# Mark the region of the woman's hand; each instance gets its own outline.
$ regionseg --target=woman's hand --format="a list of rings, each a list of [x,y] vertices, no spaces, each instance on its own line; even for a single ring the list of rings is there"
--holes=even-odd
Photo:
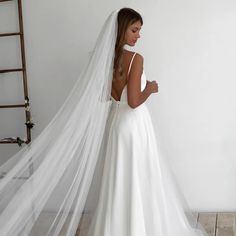
[[[158,91],[158,85],[156,81],[155,80],[153,81],[149,81],[147,80],[146,86],[150,91],[152,93],[157,93]]]

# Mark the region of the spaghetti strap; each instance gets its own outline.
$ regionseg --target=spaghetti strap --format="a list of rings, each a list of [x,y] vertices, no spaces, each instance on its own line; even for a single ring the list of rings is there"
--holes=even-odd
[[[134,57],[136,54],[136,52],[135,52],[132,57],[129,67],[128,72],[128,76],[132,65],[132,64]]]

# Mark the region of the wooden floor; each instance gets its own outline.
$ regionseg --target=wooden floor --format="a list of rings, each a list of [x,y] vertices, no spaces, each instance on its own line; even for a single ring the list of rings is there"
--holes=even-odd
[[[209,236],[236,236],[236,228],[235,230],[236,224],[236,213],[223,213],[219,212],[217,213],[202,212],[198,213],[194,213],[195,219],[196,217],[196,222],[199,222],[205,229]],[[76,235],[77,236],[83,236],[86,231],[86,228],[82,229],[78,228]],[[86,218],[81,220],[86,220],[87,222]],[[85,225],[87,224],[82,224]]]
[[[220,213],[196,213],[196,215],[198,222],[200,222],[210,236],[235,236],[236,234],[236,228],[235,230],[236,224],[236,213],[224,213],[218,212]]]

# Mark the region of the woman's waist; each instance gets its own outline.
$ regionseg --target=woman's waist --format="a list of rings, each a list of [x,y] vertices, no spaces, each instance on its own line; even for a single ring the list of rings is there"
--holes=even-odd
[[[146,105],[147,104],[143,103],[135,108],[133,108],[129,105],[127,101],[117,101],[113,99],[111,105],[115,110],[129,111],[133,112],[131,111],[137,111],[141,109],[141,110],[145,107],[146,110]]]

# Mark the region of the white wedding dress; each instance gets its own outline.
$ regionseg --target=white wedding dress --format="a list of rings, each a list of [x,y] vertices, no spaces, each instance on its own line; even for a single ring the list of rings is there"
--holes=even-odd
[[[145,103],[134,109],[127,104],[127,87],[123,90],[120,103],[110,98],[115,47],[117,36],[117,15],[120,10],[115,10],[108,16],[101,30],[88,63],[81,73],[73,88],[65,101],[52,120],[32,143],[24,147],[0,167],[0,236],[74,236],[81,221],[81,229],[86,236],[200,236],[205,232],[201,229],[197,230],[198,226],[189,221],[189,208],[185,204],[175,181],[171,176],[166,160],[159,153],[150,115]],[[145,73],[142,77],[141,90],[145,88],[146,82]]]
[[[125,86],[122,92],[120,101],[116,101],[112,96],[112,106],[108,118],[107,141],[103,173],[99,198],[96,210],[88,230],[85,236],[190,236],[203,235],[202,230],[191,227],[184,213],[176,193],[175,185],[169,175],[167,175],[168,169],[161,160],[158,151],[152,121],[145,102],[133,110],[127,103],[127,86]],[[144,71],[141,78],[141,90],[145,90],[146,82]],[[129,68],[128,73],[129,73],[135,53],[134,52]]]

